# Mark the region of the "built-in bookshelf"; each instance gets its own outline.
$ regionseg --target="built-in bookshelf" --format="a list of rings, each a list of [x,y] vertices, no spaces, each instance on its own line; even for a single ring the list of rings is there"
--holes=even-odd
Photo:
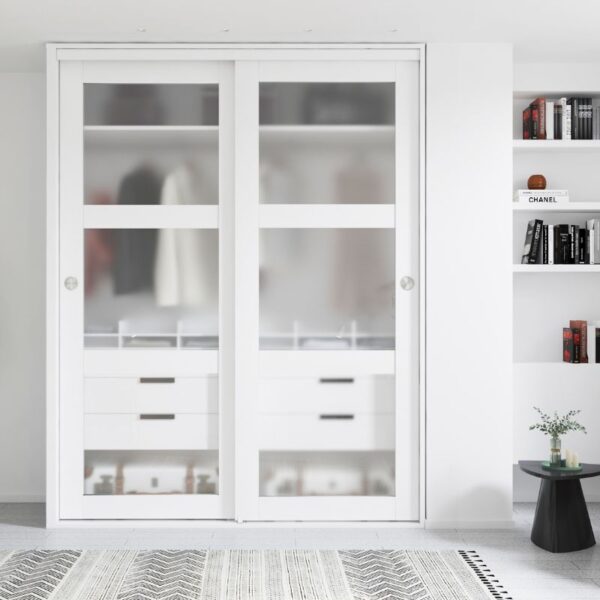
[[[511,210],[513,217],[513,358],[515,431],[514,436],[514,459],[543,458],[547,450],[545,438],[530,435],[527,426],[535,420],[534,405],[548,411],[582,410],[582,421],[591,426],[598,418],[597,399],[600,392],[600,364],[575,364],[563,362],[563,328],[572,320],[600,321],[600,264],[520,264],[529,221],[537,219],[549,226],[567,224],[585,228],[589,219],[600,219],[600,171],[597,167],[600,156],[600,139],[523,139],[523,110],[536,98],[584,97],[591,98],[593,121],[597,115],[596,107],[600,105],[600,90],[590,90],[582,80],[581,89],[558,90],[551,80],[554,74],[548,70],[546,89],[514,91],[513,168],[513,190],[526,189],[528,177],[533,174],[544,174],[548,190],[568,190],[569,202],[533,205],[512,201]],[[582,436],[566,440],[566,445],[579,451],[585,462],[600,462],[600,447]]]

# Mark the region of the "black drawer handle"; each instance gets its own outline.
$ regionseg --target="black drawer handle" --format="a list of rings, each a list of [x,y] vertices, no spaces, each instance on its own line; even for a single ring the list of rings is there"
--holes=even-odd
[[[174,420],[175,418],[175,414],[140,414],[139,416],[140,420]]]
[[[320,377],[319,382],[323,384],[351,384],[355,382],[354,378],[321,378]]]
[[[175,383],[175,377],[142,377],[138,379],[140,384],[168,384]]]
[[[355,415],[353,414],[320,414],[318,419],[325,420],[353,420]]]

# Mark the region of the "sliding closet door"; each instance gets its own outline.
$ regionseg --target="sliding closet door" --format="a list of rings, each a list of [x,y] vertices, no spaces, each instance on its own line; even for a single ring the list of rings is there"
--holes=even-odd
[[[233,115],[233,66],[225,63],[62,62],[60,76],[60,160],[60,518],[227,518],[233,516],[232,406],[233,368],[233,205],[232,201]]]
[[[237,82],[236,125],[242,143],[236,146],[237,182],[237,256],[244,266],[236,272],[238,321],[236,409],[240,428],[244,428],[244,453],[238,456],[238,488],[246,491],[237,512],[247,519],[419,520],[418,338],[419,334],[419,61],[411,53],[405,61],[267,61],[241,64],[237,68]]]

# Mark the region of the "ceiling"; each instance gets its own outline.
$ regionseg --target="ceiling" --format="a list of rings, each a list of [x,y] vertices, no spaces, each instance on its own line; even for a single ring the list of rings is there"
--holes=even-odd
[[[517,61],[600,61],[600,2],[593,0],[570,2],[561,0],[210,0],[0,0],[0,71],[41,71],[44,67],[44,43],[50,41],[97,42],[320,42],[333,41],[362,42],[510,42],[514,44]]]

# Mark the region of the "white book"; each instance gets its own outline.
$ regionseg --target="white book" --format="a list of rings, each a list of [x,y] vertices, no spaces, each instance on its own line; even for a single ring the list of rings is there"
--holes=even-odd
[[[554,102],[546,101],[546,109],[545,113],[546,117],[546,139],[550,140],[554,140]]]
[[[589,264],[596,264],[595,259],[595,244],[594,223],[594,219],[591,219],[586,222],[586,227],[589,233]]]
[[[568,105],[563,107],[564,113],[563,113],[565,117],[563,123],[563,140],[571,140],[571,106]]]
[[[596,325],[588,325],[587,330],[587,348],[588,362],[591,364],[596,362]]]
[[[538,190],[520,189],[515,191],[514,197],[515,201],[524,204],[534,205],[535,204],[558,204],[568,202],[570,201],[569,192],[568,190]]]
[[[571,106],[566,103],[566,98],[561,98],[561,103],[563,111],[562,130],[562,140],[571,140]]]
[[[554,226],[550,224],[548,227],[548,264],[553,266],[554,262]]]

